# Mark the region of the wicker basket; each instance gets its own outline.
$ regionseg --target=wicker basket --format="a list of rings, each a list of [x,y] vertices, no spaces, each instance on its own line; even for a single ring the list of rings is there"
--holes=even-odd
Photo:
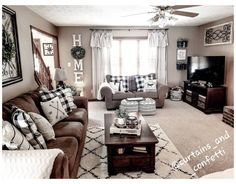
[[[174,101],[180,101],[182,98],[182,93],[181,89],[177,89],[179,90],[171,90],[170,93],[170,99]]]

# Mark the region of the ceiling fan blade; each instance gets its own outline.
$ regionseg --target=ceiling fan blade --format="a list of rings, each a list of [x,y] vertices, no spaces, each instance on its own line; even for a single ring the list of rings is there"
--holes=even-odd
[[[199,15],[198,13],[189,12],[179,11],[174,11],[172,14],[183,16],[191,17],[195,17]]]
[[[121,17],[126,17],[140,15],[145,14],[156,13],[156,11],[151,11],[153,12],[144,12],[133,14],[125,15]]]
[[[171,8],[176,10],[177,9],[190,8],[190,7],[201,6],[199,5],[174,5],[176,6],[171,6]]]

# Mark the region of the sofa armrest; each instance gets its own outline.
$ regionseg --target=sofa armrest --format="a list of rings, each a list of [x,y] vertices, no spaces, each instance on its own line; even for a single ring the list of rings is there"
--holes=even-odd
[[[74,101],[75,105],[79,108],[85,108],[88,112],[88,99],[86,97],[80,96],[74,96]]]
[[[106,102],[108,100],[112,100],[112,91],[110,87],[104,86],[106,87],[102,87],[101,92],[100,90],[102,98],[105,98]]]
[[[162,83],[157,82],[156,86],[157,90],[158,96],[159,99],[164,100],[166,97],[167,92],[168,94],[169,87],[166,85],[160,84]]]
[[[53,167],[50,177],[50,178],[57,179],[68,179],[69,177],[68,159],[67,156],[61,153],[55,158],[54,162]]]

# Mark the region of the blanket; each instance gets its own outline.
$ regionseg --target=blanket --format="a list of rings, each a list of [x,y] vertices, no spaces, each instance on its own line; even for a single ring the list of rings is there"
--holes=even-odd
[[[32,178],[36,179],[49,178],[52,171],[53,165],[55,159],[59,153],[63,153],[62,150],[58,149],[43,149],[41,150],[22,150],[12,151],[4,150],[2,153],[2,168],[4,168],[2,171],[2,178],[5,179],[28,179]]]
[[[101,84],[98,91],[97,95],[97,99],[100,100],[102,100],[101,91],[102,88],[105,87],[109,87],[111,90],[113,95],[114,93],[115,95],[115,90],[112,88],[111,88],[109,83],[105,82]]]

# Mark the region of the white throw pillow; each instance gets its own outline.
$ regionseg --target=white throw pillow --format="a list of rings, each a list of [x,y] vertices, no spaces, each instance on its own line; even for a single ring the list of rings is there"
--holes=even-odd
[[[59,97],[56,97],[51,100],[46,102],[40,102],[42,108],[44,113],[51,124],[52,125],[53,125],[67,117],[68,117],[68,116],[63,107],[59,99]]]
[[[150,80],[146,79],[148,80],[144,80],[144,92],[156,92],[157,91],[156,86],[156,80]]]
[[[38,131],[36,126],[29,114],[28,114],[23,110],[15,106],[13,106],[12,109],[12,113],[11,118],[13,123],[23,134],[32,146],[36,149],[46,149],[47,147],[44,139],[41,133],[39,132]]]
[[[10,150],[32,150],[34,149],[30,144],[24,135],[12,124],[7,121],[3,121],[2,124],[2,145],[4,145]]]
[[[119,90],[120,83],[118,82],[114,83],[116,82],[111,82],[109,83],[111,88],[116,92],[120,91]]]
[[[48,120],[39,114],[32,112],[27,113],[29,114],[36,125],[39,132],[43,135],[44,139],[48,141],[50,140],[54,140],[55,138],[55,133],[53,129],[51,124],[50,124]]]
[[[124,83],[123,81],[120,81],[120,90],[121,92],[125,92]]]

